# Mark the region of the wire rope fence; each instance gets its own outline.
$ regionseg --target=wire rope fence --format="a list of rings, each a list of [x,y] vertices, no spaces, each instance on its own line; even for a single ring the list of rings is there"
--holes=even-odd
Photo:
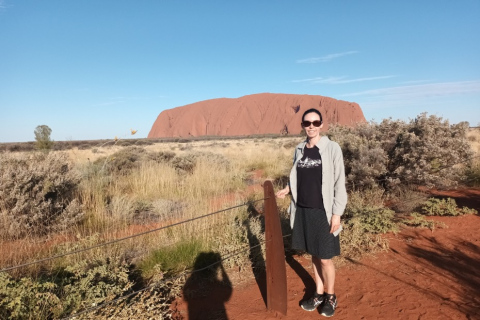
[[[225,212],[261,201],[263,201],[268,198],[258,199],[249,201],[230,207],[213,212],[203,215],[164,226],[135,234],[106,242],[99,244],[76,250],[64,253],[29,262],[13,266],[8,267],[0,270],[0,272],[5,272],[20,268],[29,266],[45,262],[71,255],[80,253],[109,245],[130,239],[138,237],[158,231],[167,229],[176,226],[188,223],[224,212]]]

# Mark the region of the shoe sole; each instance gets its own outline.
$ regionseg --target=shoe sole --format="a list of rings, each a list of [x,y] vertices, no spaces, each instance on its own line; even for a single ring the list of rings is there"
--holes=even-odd
[[[316,310],[318,307],[316,307],[313,309],[307,309],[302,306],[301,307],[303,310],[311,312]]]
[[[320,314],[325,317],[330,317],[334,316],[334,314],[330,315],[327,315],[323,313]]]

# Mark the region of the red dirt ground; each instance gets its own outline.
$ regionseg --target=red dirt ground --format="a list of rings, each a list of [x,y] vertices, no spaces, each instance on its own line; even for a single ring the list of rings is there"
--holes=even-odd
[[[399,233],[386,235],[390,243],[390,251],[355,260],[337,269],[336,292],[338,299],[338,306],[334,319],[340,319],[480,319],[480,234],[478,230],[480,223],[480,215],[467,215],[458,217],[432,217],[433,220],[444,222],[449,228],[438,228],[433,231],[416,228],[405,228]],[[299,308],[299,302],[315,288],[309,259],[296,256],[286,262],[288,297],[287,315],[283,315],[267,310],[264,300],[265,288],[261,281],[253,280],[240,287],[229,288],[218,286],[199,295],[197,299],[187,302],[180,298],[176,305],[177,314],[185,319],[240,319],[244,320],[269,319],[316,319],[323,318],[317,311],[307,312]],[[450,196],[456,198],[458,205],[468,205],[480,211],[480,191],[471,189],[448,192],[431,192],[437,196]]]

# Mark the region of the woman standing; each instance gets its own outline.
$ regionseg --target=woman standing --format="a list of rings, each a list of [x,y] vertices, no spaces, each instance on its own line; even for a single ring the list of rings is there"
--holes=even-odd
[[[311,253],[316,287],[316,293],[309,299],[301,302],[301,306],[304,310],[313,311],[321,305],[321,314],[328,317],[333,316],[337,305],[337,300],[334,289],[335,269],[332,258],[340,254],[339,234],[342,229],[340,222],[340,218],[344,211],[347,201],[343,156],[340,146],[325,136],[320,136],[320,130],[323,126],[321,113],[315,109],[309,109],[302,115],[302,125],[308,138],[295,147],[294,162],[290,174],[289,185],[276,193],[277,198],[283,198],[291,192],[290,219],[292,230],[292,248]]]

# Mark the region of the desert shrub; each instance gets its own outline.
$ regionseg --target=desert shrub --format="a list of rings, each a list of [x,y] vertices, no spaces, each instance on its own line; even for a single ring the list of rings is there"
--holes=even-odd
[[[360,188],[370,188],[377,185],[378,181],[386,174],[387,155],[382,147],[380,138],[378,138],[379,131],[377,129],[375,124],[363,124],[354,128],[338,126],[332,127],[329,131],[330,138],[338,143],[341,147],[343,152],[347,182],[350,186]]]
[[[194,153],[190,153],[183,155],[175,156],[171,161],[172,166],[181,173],[191,173],[195,170],[196,165],[199,160],[210,164],[212,167],[229,169],[230,165],[230,161],[224,155],[208,152],[198,152]]]
[[[414,211],[420,209],[429,196],[426,193],[418,191],[418,187],[407,185],[401,185],[396,188],[389,194],[388,205],[393,210],[398,213],[409,213]]]
[[[92,319],[115,319],[119,320],[142,319],[148,315],[151,319],[178,319],[174,317],[175,311],[171,306],[172,302],[181,294],[185,280],[185,276],[178,276],[168,280],[163,278],[164,274],[157,264],[153,273],[154,275],[150,281],[151,288],[109,306],[104,307],[91,313],[84,314],[79,319],[89,320]]]
[[[192,173],[194,169],[196,164],[196,160],[194,155],[192,154],[186,154],[188,155],[183,155],[174,157],[171,162],[174,168],[178,171],[182,173]]]
[[[359,125],[354,128],[335,126],[330,129],[328,133],[332,140],[337,141],[343,149],[345,166],[348,185],[352,187],[368,188],[376,184],[389,188],[407,184],[447,187],[456,185],[463,173],[462,164],[468,165],[472,155],[467,137],[468,123],[464,122],[452,125],[447,121],[435,116],[428,116],[424,113],[407,123],[397,120],[387,119],[378,124],[373,122]]]
[[[467,214],[475,214],[478,212],[474,209],[471,209],[467,207],[459,208],[453,198],[440,199],[436,198],[429,198],[425,203],[422,208],[423,213],[428,215],[451,216],[455,216]]]
[[[393,210],[383,207],[362,207],[348,210],[347,216],[358,219],[359,223],[366,232],[378,234],[379,233],[394,232],[398,231],[398,226],[395,220],[395,213]]]
[[[150,140],[146,139],[140,139],[138,140],[137,140],[135,144],[138,146],[145,146],[154,144],[154,142]]]
[[[391,231],[395,232],[398,231],[398,226],[395,219],[395,212],[388,208],[384,207],[383,202],[384,198],[382,189],[374,188],[361,191],[350,192],[349,199],[343,218],[343,219],[347,221],[351,220],[357,224],[358,222],[365,232],[374,234],[390,232]]]
[[[367,233],[360,218],[356,217],[343,222],[343,230],[340,236],[340,240],[342,251],[342,257],[357,258],[365,254],[376,252],[380,250],[384,250],[388,248],[388,240],[378,235]]]
[[[137,168],[140,164],[140,160],[148,154],[144,148],[138,147],[133,146],[124,148],[116,152],[110,156],[97,159],[94,163],[97,165],[101,165],[103,169],[110,173],[119,174],[128,174],[133,168]]]
[[[466,168],[463,182],[469,186],[475,187],[479,187],[480,185],[480,162],[476,161]]]
[[[229,221],[223,226],[223,233],[217,236],[212,243],[212,250],[220,253],[222,257],[230,256],[230,258],[223,261],[223,265],[227,268],[236,267],[242,268],[248,265],[254,269],[253,271],[257,272],[265,267],[265,247],[264,221],[262,216],[250,216],[245,213],[239,214],[236,218]],[[249,250],[244,250],[249,246],[253,248]],[[236,251],[238,254],[233,255]]]
[[[71,266],[57,270],[56,274],[45,275],[37,279],[25,277],[17,280],[4,273],[0,273],[0,318],[5,319],[50,319],[65,316],[76,311],[103,303],[121,295],[131,289],[133,283],[129,278],[130,271],[127,264],[107,259],[100,259],[96,261],[81,261]]]
[[[171,161],[175,156],[176,155],[174,152],[168,151],[161,151],[157,152],[153,152],[148,154],[148,158],[156,162],[162,163],[166,163]]]
[[[0,273],[0,319],[49,319],[62,313],[62,303],[58,296],[53,292],[59,288],[53,281],[37,281],[26,277],[19,280],[12,279],[7,273]]]
[[[24,157],[0,156],[0,214],[2,235],[8,238],[20,238],[28,234],[41,235],[54,231],[61,230],[76,223],[82,219],[83,214],[81,204],[74,198],[79,182],[79,176],[73,168],[66,155],[55,153],[47,154],[34,154]]]
[[[133,282],[129,278],[129,265],[111,260],[107,258],[96,261],[82,261],[72,266],[66,267],[64,271],[66,273],[62,282],[62,291],[58,294],[62,297],[64,313],[68,314],[76,310],[82,309],[111,300],[127,291],[133,286]]]
[[[389,165],[389,171],[392,177],[399,180],[403,183],[408,182],[416,184],[423,184],[428,186],[449,187],[456,185],[461,177],[463,171],[454,166],[467,161],[472,155],[466,135],[468,130],[468,123],[462,122],[458,124],[450,125],[448,121],[432,115],[428,117],[424,112],[408,124],[407,131],[400,134],[397,138],[397,142],[391,153],[391,157]]]
[[[435,228],[440,227],[445,227],[445,224],[442,222],[430,220],[427,220],[424,215],[421,214],[417,212],[412,212],[403,222],[404,224],[409,226],[423,228],[427,228],[433,231]]]
[[[120,146],[127,147],[131,146],[135,144],[135,141],[134,141],[130,139],[121,139],[116,142],[116,145]]]

